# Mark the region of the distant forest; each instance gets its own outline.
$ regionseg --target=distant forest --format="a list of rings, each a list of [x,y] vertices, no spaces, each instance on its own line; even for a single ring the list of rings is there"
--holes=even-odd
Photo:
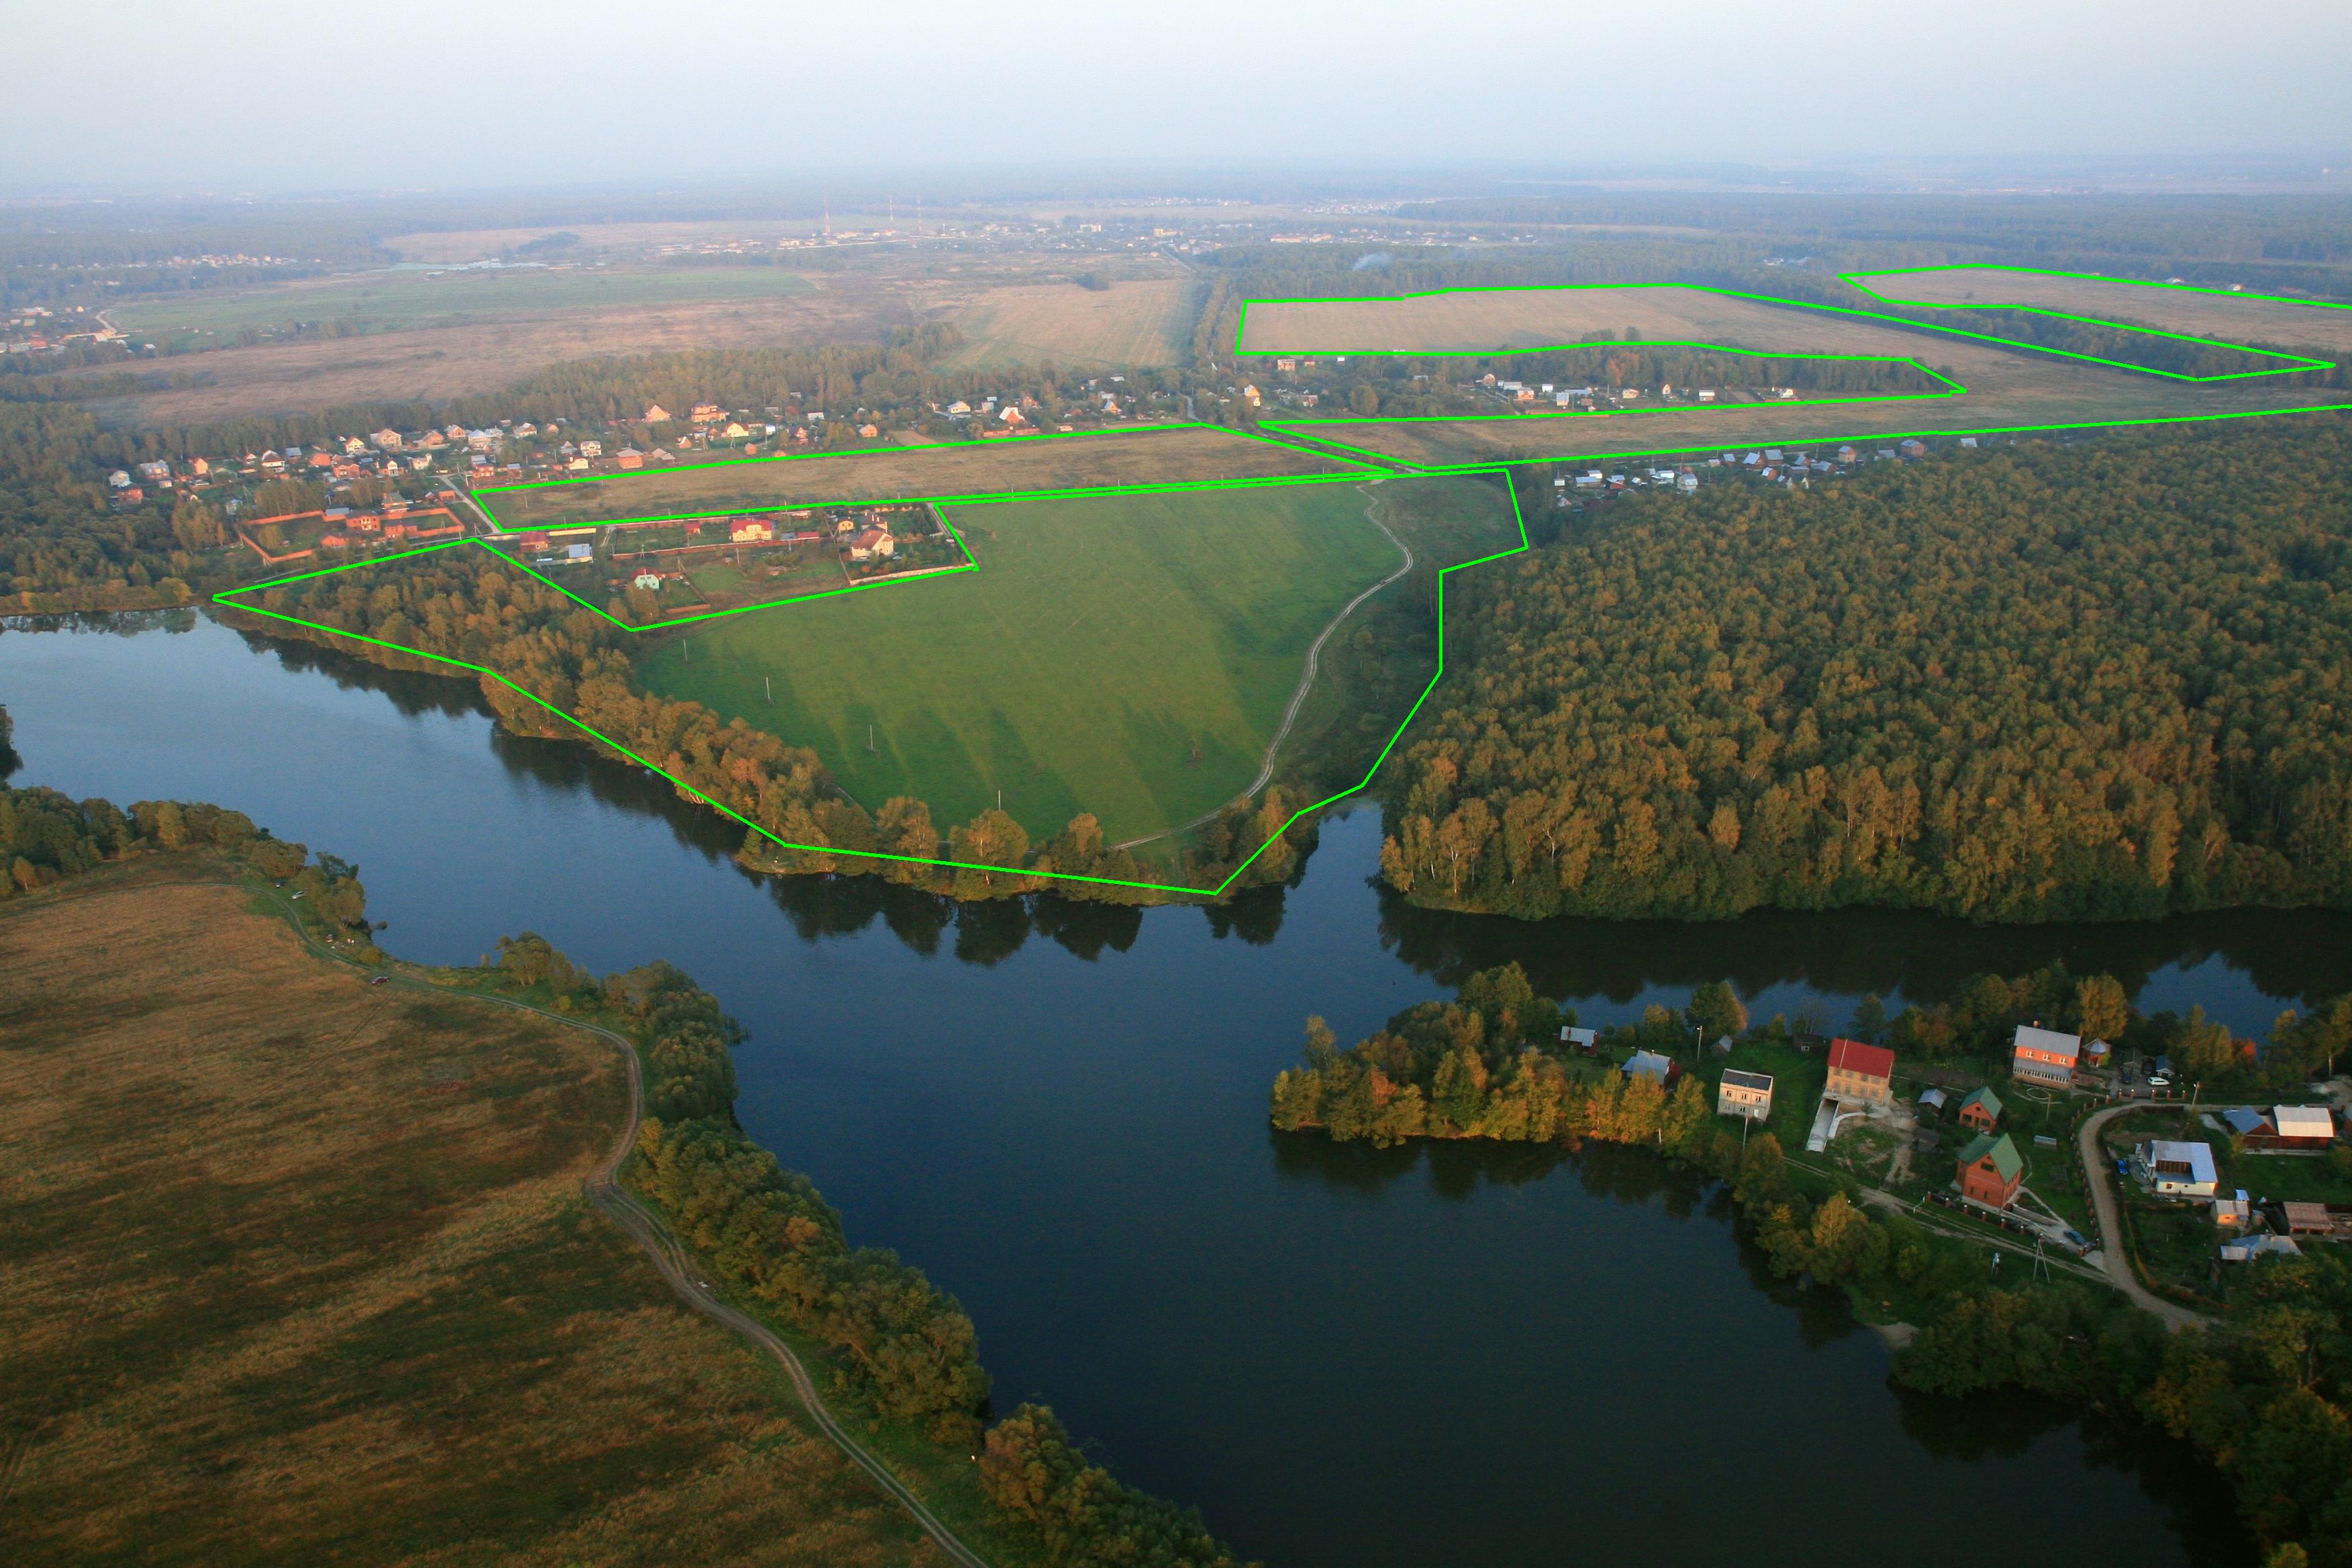
[[[2352,424],[2318,416],[2075,443],[2040,439],[1866,470],[1804,490],[1713,485],[1692,496],[1631,496],[1573,521],[1529,556],[1467,575],[1454,591],[1447,682],[1386,773],[1385,879],[1420,903],[1522,915],[1726,917],[1763,905],[1808,910],[1874,902],[2000,921],[2133,919],[2226,905],[2352,905]]]

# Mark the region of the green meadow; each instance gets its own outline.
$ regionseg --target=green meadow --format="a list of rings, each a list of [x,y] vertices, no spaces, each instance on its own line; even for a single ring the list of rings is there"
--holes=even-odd
[[[870,809],[900,794],[927,800],[943,830],[999,801],[1038,839],[1091,811],[1113,841],[1160,832],[1223,805],[1250,784],[1301,675],[1308,645],[1346,603],[1399,565],[1397,548],[1367,517],[1367,491],[1351,483],[1261,489],[1039,500],[948,509],[979,568],[718,620],[667,641],[639,666],[645,687],[667,697],[689,698],[817,751],[845,788]]]

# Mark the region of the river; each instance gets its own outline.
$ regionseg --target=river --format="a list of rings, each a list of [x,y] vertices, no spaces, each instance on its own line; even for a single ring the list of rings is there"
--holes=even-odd
[[[1376,889],[1377,813],[1332,820],[1297,887],[1260,890],[1229,910],[1114,910],[1052,901],[961,907],[860,879],[754,879],[730,861],[736,836],[641,772],[495,731],[470,686],[379,669],[179,614],[0,632],[0,690],[26,765],[9,782],[116,798],[210,799],[359,864],[387,949],[420,962],[474,962],[498,936],[532,928],[599,971],[668,957],[709,986],[752,1031],[738,1056],[744,1126],[842,1208],[853,1240],[893,1246],[960,1298],[975,1319],[1000,1407],[1042,1399],[1125,1479],[1194,1505],[1245,1553],[1286,1568],[1392,1564],[1974,1563],[2237,1565],[2249,1560],[2217,1483],[2176,1446],[2028,1400],[1936,1401],[1892,1390],[1885,1347],[1832,1296],[1772,1280],[1739,1242],[1720,1193],[1640,1152],[1445,1147],[1381,1152],[1270,1132],[1265,1091],[1316,1011],[1348,1042],[1478,967],[1513,958],[1589,1023],[1620,1020],[1716,977],[1734,979],[1755,1011],[1842,1024],[1862,994],[1932,998],[1969,971],[2065,962],[2116,973],[2145,1008],[2203,1006],[2243,1032],[2261,1032],[2278,1008],[2352,987],[2352,921],[2310,914],[2242,914],[2129,927],[1996,930],[1873,912],[1693,925],[1520,922],[1412,911]]]

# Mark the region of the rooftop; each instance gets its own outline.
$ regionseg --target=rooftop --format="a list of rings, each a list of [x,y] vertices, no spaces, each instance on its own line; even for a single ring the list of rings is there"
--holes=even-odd
[[[1895,1062],[1895,1053],[1890,1049],[1841,1037],[1832,1040],[1828,1061],[1831,1071],[1843,1070],[1872,1078],[1891,1079]]]
[[[2021,1174],[2024,1161],[2007,1133],[1983,1133],[1972,1140],[1960,1153],[1959,1163],[1963,1166],[1972,1165],[1989,1157],[1994,1168],[2004,1181],[2014,1181]]]

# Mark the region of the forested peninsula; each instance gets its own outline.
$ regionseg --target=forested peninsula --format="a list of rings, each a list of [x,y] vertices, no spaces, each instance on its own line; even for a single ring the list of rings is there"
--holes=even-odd
[[[1454,1001],[1419,1003],[1344,1052],[1321,1017],[1308,1019],[1304,1063],[1277,1076],[1270,1098],[1276,1130],[1391,1146],[1416,1139],[1474,1139],[1580,1149],[1587,1141],[1653,1150],[1717,1182],[1775,1274],[1841,1289],[1874,1321],[1902,1312],[1919,1331],[1894,1364],[1897,1383],[1948,1396],[2014,1386],[2102,1407],[2191,1441],[2227,1478],[2249,1528],[2280,1567],[2352,1563],[2352,1268],[2336,1247],[2259,1265],[2226,1315],[2175,1333],[2107,1288],[2066,1276],[2006,1289],[1989,1283],[1982,1248],[1906,1214],[1876,1212],[1852,1176],[1788,1159],[1769,1131],[1744,1139],[1715,1110],[1706,1062],[1677,1074],[1673,1089],[1616,1065],[1628,1051],[1688,1047],[1693,1026],[1738,1037],[1741,1049],[1794,1049],[1785,1018],[1751,1029],[1737,994],[1722,982],[1701,986],[1685,1010],[1653,1005],[1638,1024],[1601,1031],[1593,1058],[1563,1050],[1555,1033],[1564,1015],[1514,964],[1470,975]],[[2138,1016],[2110,976],[2072,976],[2054,967],[2021,977],[1977,976],[1950,1002],[1855,1022],[1906,1053],[1952,1065],[2001,1063],[2014,1025],[2032,1018],[2105,1027],[2135,1048],[2170,1049],[2211,1078],[2213,1094],[2285,1092],[2352,1043],[2352,996],[2279,1018],[2262,1058],[2201,1015]]]
[[[1571,521],[1528,556],[1461,576],[1450,605],[1448,679],[1385,776],[1384,879],[1419,903],[1522,916],[1724,918],[1752,909],[1882,904],[2004,921],[2137,919],[2237,904],[2352,906],[2352,425],[2337,415],[2214,428],[2025,441],[1864,469],[1806,488],[1714,485],[1689,496],[1629,495]]]

